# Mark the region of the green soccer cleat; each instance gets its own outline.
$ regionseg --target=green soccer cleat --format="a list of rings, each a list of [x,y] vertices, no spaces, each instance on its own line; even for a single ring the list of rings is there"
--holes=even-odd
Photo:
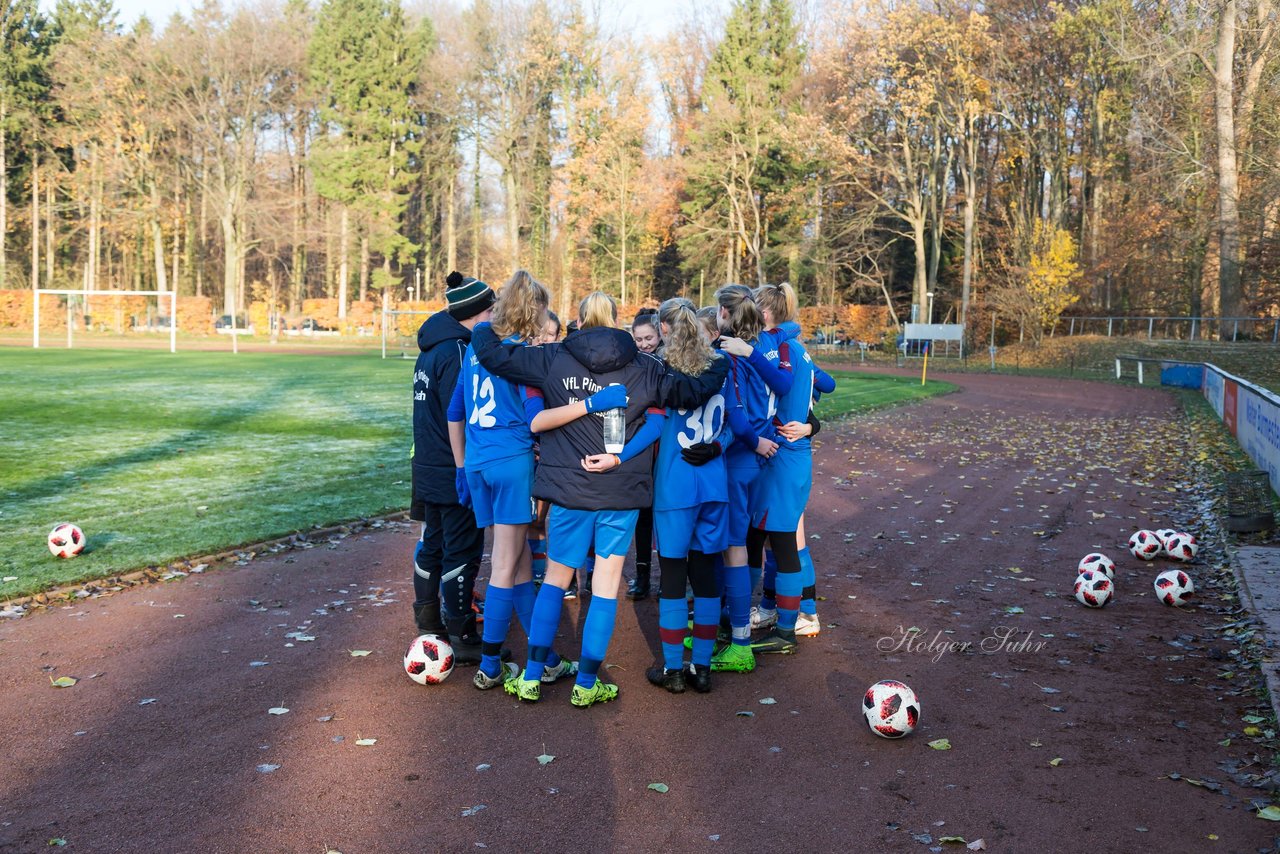
[[[540,680],[536,679],[532,680],[525,679],[521,673],[503,683],[506,693],[515,696],[522,701],[537,702],[540,698]]]
[[[544,666],[541,682],[546,683],[552,683],[563,677],[570,676],[576,676],[578,669],[578,662],[562,658],[555,667],[548,666]]]
[[[618,688],[615,684],[606,683],[598,678],[592,688],[584,688],[579,685],[575,684],[571,697],[571,705],[584,708],[597,703],[609,702],[618,696]]]
[[[478,668],[473,680],[474,686],[481,690],[489,690],[500,685],[504,686],[519,675],[519,668],[514,662],[501,663],[498,674],[490,678],[483,670]]]
[[[754,671],[756,664],[755,655],[750,645],[729,644],[711,657],[711,671],[716,672],[734,672],[749,673]]]
[[[775,627],[772,631],[752,643],[753,653],[772,654],[792,654],[796,651],[797,643],[794,631],[785,630]]]

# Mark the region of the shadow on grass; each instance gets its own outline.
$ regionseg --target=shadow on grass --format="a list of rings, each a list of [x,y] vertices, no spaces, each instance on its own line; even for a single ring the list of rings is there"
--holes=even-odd
[[[86,555],[91,554],[100,549],[105,548],[120,538],[120,535],[115,532],[106,531],[108,532],[100,532],[86,537],[86,544],[81,554]]]
[[[140,447],[94,462],[79,470],[15,485],[9,496],[17,501],[59,496],[71,489],[135,466],[170,459],[218,440],[230,426],[276,406],[281,398],[303,381],[299,379],[281,381],[261,390],[255,397],[233,408],[216,413],[206,420],[187,430],[151,444]]]

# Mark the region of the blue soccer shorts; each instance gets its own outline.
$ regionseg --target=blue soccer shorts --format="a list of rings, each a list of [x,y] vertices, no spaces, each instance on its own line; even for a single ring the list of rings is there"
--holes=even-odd
[[[748,531],[751,525],[750,496],[752,485],[759,477],[762,470],[759,464],[752,462],[750,467],[727,467],[728,487],[727,526],[728,547],[745,546]]]
[[[547,521],[548,560],[565,566],[577,568],[583,566],[593,545],[596,556],[602,558],[626,554],[630,547],[639,513],[639,509],[590,511],[566,508],[552,504]]]
[[[812,453],[808,446],[797,448],[783,443],[765,466],[751,487],[751,526],[768,531],[781,532],[795,532],[809,498],[812,482]]]
[[[724,502],[708,502],[694,507],[654,511],[654,524],[659,555],[668,558],[685,558],[691,549],[708,554],[717,554],[728,548],[728,505]]]
[[[514,525],[529,524],[536,516],[535,502],[531,497],[534,478],[534,455],[530,453],[502,461],[479,470],[466,469],[466,476],[472,497],[472,506],[478,528],[486,528],[494,524]]]

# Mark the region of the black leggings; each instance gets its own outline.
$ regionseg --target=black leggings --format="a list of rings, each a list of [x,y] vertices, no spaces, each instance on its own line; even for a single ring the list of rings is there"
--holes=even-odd
[[[660,597],[666,599],[684,599],[686,591],[686,583],[691,586],[695,597],[715,597],[719,595],[715,574],[715,556],[690,549],[687,558],[669,558],[659,554],[659,562],[661,570]]]
[[[748,531],[746,547],[748,556],[748,565],[754,567],[762,567],[764,547],[767,539],[773,552],[779,573],[797,573],[801,571],[795,532],[771,532],[752,527]]]
[[[640,508],[636,523],[634,536],[635,544],[635,562],[638,573],[648,573],[651,567],[654,519],[652,507]]]

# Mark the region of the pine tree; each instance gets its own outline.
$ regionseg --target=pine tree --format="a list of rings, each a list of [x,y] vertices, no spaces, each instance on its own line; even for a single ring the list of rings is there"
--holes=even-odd
[[[431,32],[429,24],[409,32],[398,0],[326,0],[320,9],[309,53],[311,84],[318,94],[323,135],[317,140],[312,161],[318,194],[341,205],[344,228],[340,254],[347,256],[348,212],[356,214],[357,225],[366,231],[370,253],[382,256],[382,269],[374,275],[373,287],[384,288],[393,283],[392,267],[418,250],[399,228],[414,178],[408,167],[422,140],[413,135],[411,96]],[[339,275],[339,318],[346,318],[346,275]]]
[[[703,113],[691,136],[687,184],[688,199],[682,207],[689,223],[681,233],[681,251],[695,266],[704,267],[715,253],[725,252],[725,281],[750,278],[758,284],[765,282],[769,256],[785,238],[795,207],[785,203],[805,169],[786,137],[785,124],[798,102],[792,91],[804,58],[789,0],[737,0],[726,22],[725,35],[708,63],[703,91]]]

